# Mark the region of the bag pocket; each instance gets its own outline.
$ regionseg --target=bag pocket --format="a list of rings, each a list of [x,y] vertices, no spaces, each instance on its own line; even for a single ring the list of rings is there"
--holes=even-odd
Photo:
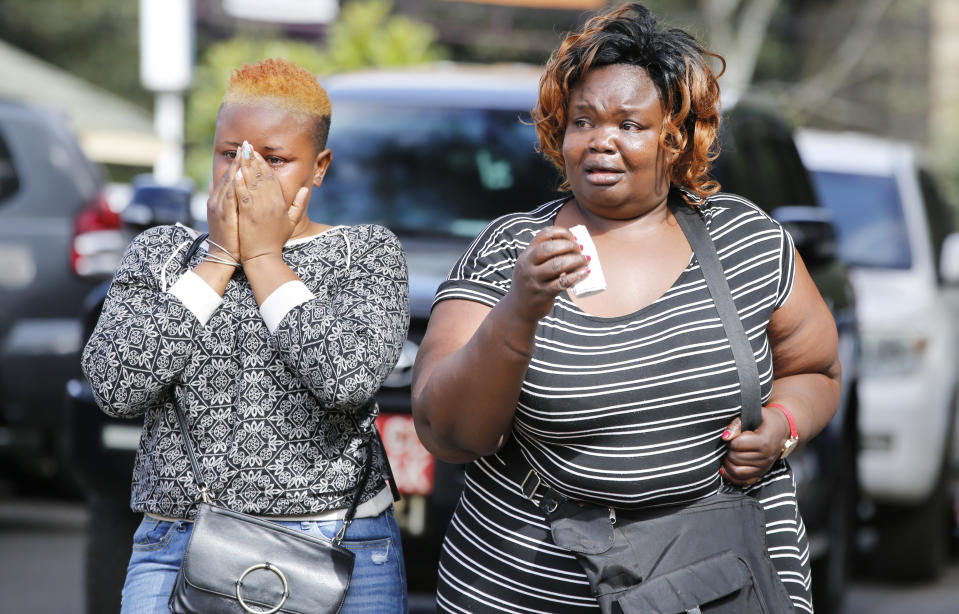
[[[663,575],[654,577],[620,594],[614,601],[624,614],[645,614],[653,612],[661,614],[767,614],[767,609],[756,587],[752,573],[747,563],[731,552],[723,552]]]

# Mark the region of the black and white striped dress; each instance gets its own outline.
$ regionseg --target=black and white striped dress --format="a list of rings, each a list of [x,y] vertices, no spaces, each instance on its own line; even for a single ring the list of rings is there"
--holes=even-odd
[[[740,410],[739,381],[730,347],[695,256],[674,283],[657,301],[627,316],[608,318],[587,315],[564,293],[536,329],[536,350],[523,383],[509,446],[521,446],[527,458],[553,487],[571,497],[617,507],[634,508],[688,502],[714,494],[720,485],[719,470],[725,449],[720,435]],[[517,479],[497,454],[474,461],[467,468],[465,489],[446,536],[440,562],[437,601],[439,612],[500,612],[549,613],[599,610],[583,572],[572,555],[552,543],[545,517],[535,505],[522,497]],[[766,331],[771,314],[789,298],[795,270],[794,249],[787,232],[753,204],[737,196],[722,194],[710,198],[702,209],[759,367],[763,399],[768,399],[772,384],[772,362]],[[538,231],[553,224],[563,200],[545,204],[532,212],[513,214],[495,220],[479,235],[440,287],[435,300],[465,299],[493,306],[509,291],[514,263]],[[766,477],[748,490],[765,508],[768,551],[797,610],[811,613],[809,554],[805,530],[798,512],[793,475],[785,461],[780,461]]]

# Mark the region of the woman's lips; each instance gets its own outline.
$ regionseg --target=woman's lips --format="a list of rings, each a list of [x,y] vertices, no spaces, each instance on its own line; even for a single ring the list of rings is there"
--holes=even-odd
[[[601,186],[614,184],[620,180],[623,173],[620,171],[609,169],[597,169],[588,170],[586,173],[586,178],[589,183]]]

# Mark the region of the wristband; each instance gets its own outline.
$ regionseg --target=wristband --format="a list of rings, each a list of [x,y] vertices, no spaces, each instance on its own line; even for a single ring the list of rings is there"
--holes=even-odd
[[[794,418],[790,411],[782,405],[777,403],[769,403],[766,407],[779,409],[786,416],[790,431],[788,439],[785,441],[781,450],[780,458],[786,458],[797,446],[799,439],[798,432]]]

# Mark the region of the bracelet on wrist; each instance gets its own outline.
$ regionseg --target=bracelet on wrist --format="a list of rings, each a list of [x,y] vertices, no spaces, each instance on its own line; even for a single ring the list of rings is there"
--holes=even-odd
[[[784,406],[778,403],[770,403],[765,406],[771,408],[777,408],[783,413],[787,420],[789,428],[789,436],[783,444],[779,458],[785,458],[795,450],[798,444],[799,440],[798,432],[794,418],[791,412]]]

